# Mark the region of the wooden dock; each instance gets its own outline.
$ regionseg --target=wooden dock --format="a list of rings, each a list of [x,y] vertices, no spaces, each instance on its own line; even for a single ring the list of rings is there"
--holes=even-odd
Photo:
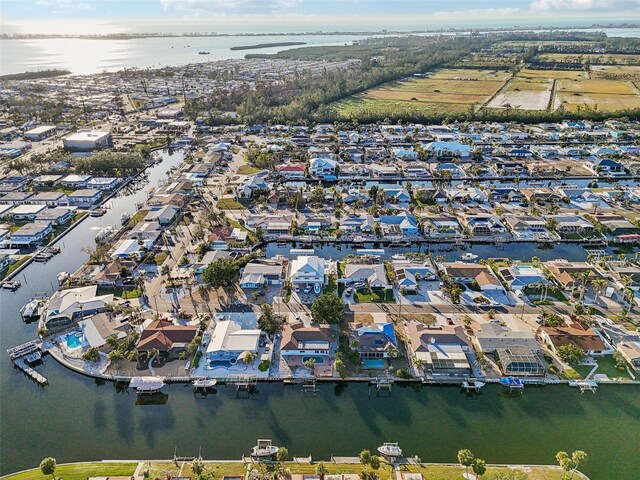
[[[48,379],[27,365],[23,358],[19,358],[14,361],[14,365],[33,380],[40,385],[44,385],[48,384]]]

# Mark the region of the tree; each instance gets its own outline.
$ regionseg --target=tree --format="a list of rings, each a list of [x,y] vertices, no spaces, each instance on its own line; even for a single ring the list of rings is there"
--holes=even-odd
[[[309,197],[310,202],[315,205],[321,205],[324,203],[325,199],[325,192],[324,188],[320,185],[319,185],[313,189],[310,194]]]
[[[284,447],[280,447],[277,452],[276,455],[276,461],[283,463],[287,461],[289,453],[288,454],[288,449]]]
[[[564,472],[563,479],[572,479],[580,465],[587,461],[588,457],[587,453],[581,450],[576,450],[569,456],[566,451],[561,451],[557,453],[556,458],[557,462]]]
[[[470,450],[466,449],[462,449],[458,452],[457,456],[459,464],[465,467],[466,474],[468,475],[468,468],[473,464],[475,459],[474,455]]]
[[[325,462],[319,462],[316,467],[315,472],[320,478],[322,480],[323,480],[325,475],[328,474],[328,469],[324,463]]]
[[[51,475],[54,480],[55,480],[55,471],[57,464],[55,458],[51,457],[47,457],[42,460],[40,464],[40,468],[41,472],[45,475]]]
[[[376,470],[380,468],[380,459],[378,456],[374,455],[373,454],[370,458],[369,463],[372,469]]]
[[[197,457],[192,461],[191,465],[191,469],[194,474],[200,478],[204,472],[205,466],[202,458],[201,457]]]
[[[213,262],[206,267],[202,275],[203,281],[214,288],[227,287],[232,285],[238,273],[238,265],[236,261],[230,258],[223,258]]]
[[[360,452],[359,456],[360,462],[364,465],[369,465],[371,460],[371,453],[369,450],[365,449]]]
[[[344,318],[344,304],[342,298],[334,293],[326,293],[318,296],[314,301],[311,308],[311,313],[314,320],[320,323],[341,324]]]
[[[247,351],[242,357],[242,361],[245,365],[245,368],[248,368],[249,365],[252,364],[257,357],[257,353],[255,352],[251,352]]]
[[[568,364],[574,365],[579,363],[583,359],[585,355],[584,351],[578,347],[572,344],[567,344],[561,346],[557,348],[557,354],[560,359],[564,362]]]
[[[309,369],[313,372],[314,371],[316,362],[315,358],[313,358],[311,357],[303,362],[304,366]]]
[[[471,466],[474,473],[477,477],[480,477],[486,473],[486,463],[483,459],[476,458]]]
[[[261,312],[258,321],[258,327],[262,330],[269,334],[273,334],[277,331],[278,327],[278,323],[274,314],[272,305],[268,304],[264,304],[260,306]]]

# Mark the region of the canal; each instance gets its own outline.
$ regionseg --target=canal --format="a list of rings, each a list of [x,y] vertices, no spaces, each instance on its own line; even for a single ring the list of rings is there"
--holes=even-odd
[[[260,384],[258,393],[247,399],[235,399],[235,391],[223,387],[205,399],[195,399],[189,386],[170,385],[163,403],[139,405],[134,394],[119,391],[114,384],[95,381],[69,371],[48,357],[38,370],[49,379],[50,385],[41,389],[12,367],[5,349],[34,337],[35,325],[24,325],[17,311],[36,292],[52,292],[58,271],[74,271],[88,258],[82,248],[93,245],[93,237],[99,227],[118,223],[122,212],[134,213],[136,203],[145,200],[148,189],[166,178],[166,172],[181,161],[181,153],[163,154],[164,161],[148,170],[149,184],[134,193],[113,198],[106,216],[87,219],[61,240],[62,253],[46,264],[32,263],[18,277],[24,284],[16,293],[0,292],[0,474],[35,466],[45,456],[52,455],[62,462],[115,458],[170,458],[177,446],[178,454],[193,455],[201,446],[203,457],[237,459],[249,450],[257,438],[272,438],[275,444],[287,446],[292,454],[328,458],[331,454],[350,455],[387,441],[399,441],[408,455],[418,455],[425,461],[452,462],[459,448],[469,448],[490,462],[553,463],[557,450],[584,449],[591,457],[584,469],[593,479],[637,479],[640,468],[640,390],[631,386],[602,386],[596,395],[580,393],[565,386],[528,387],[522,395],[511,396],[499,386],[486,386],[481,395],[466,395],[456,388],[395,386],[389,397],[378,396],[365,384],[322,384],[317,397],[303,396],[299,389],[281,384]],[[535,246],[507,246],[499,252],[492,245],[477,245],[471,250],[482,257],[497,256],[584,259],[587,253],[579,247],[564,245],[552,250],[536,250]],[[325,247],[318,252],[336,258],[349,252],[346,248]],[[287,252],[270,245],[268,255]],[[460,251],[442,253],[449,258],[458,258]]]

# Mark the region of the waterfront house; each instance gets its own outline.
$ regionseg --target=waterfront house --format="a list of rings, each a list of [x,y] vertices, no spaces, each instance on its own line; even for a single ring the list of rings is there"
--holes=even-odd
[[[289,164],[278,167],[278,173],[284,178],[290,180],[301,179],[305,177],[306,166],[303,164]]]
[[[60,182],[64,187],[71,188],[77,188],[82,189],[87,188],[87,185],[92,176],[86,175],[71,174],[64,177]]]
[[[132,327],[127,321],[126,317],[113,315],[109,312],[104,312],[91,316],[77,323],[82,332],[84,337],[91,348],[104,349],[108,347],[107,339],[111,337],[115,338],[119,340],[126,338],[127,334],[131,331]]]
[[[333,371],[332,366],[332,352],[330,330],[328,326],[312,327],[306,327],[300,322],[293,325],[287,323],[283,326],[280,347],[280,353],[285,362],[291,367],[302,367],[306,361],[313,360],[314,364],[314,374],[318,376],[331,376]]]
[[[373,368],[378,369],[385,368],[386,364],[384,360],[394,355],[397,350],[397,341],[392,323],[385,322],[383,323],[375,323],[368,325],[364,325],[360,323],[353,323],[349,324],[349,334],[352,347],[357,350],[359,356],[363,364],[363,368]]]
[[[282,283],[283,277],[283,271],[284,267],[282,262],[277,260],[272,260],[258,259],[250,262],[241,270],[239,284],[242,289],[255,289],[260,288],[266,285],[278,285]]]
[[[454,375],[471,373],[471,366],[466,354],[471,350],[471,344],[465,334],[462,326],[444,326],[428,327],[418,322],[409,322],[406,326],[408,341],[407,346],[414,359],[420,361],[427,372],[434,374],[443,374]]]
[[[424,218],[425,225],[428,229],[428,235],[431,237],[453,237],[460,235],[461,231],[460,223],[456,217],[442,216],[437,216],[435,217],[428,217]]]
[[[525,188],[521,189],[521,193],[528,203],[532,204],[534,203],[541,204],[556,203],[560,201],[562,197],[552,189],[544,187],[538,188]]]
[[[509,228],[514,237],[519,238],[528,238],[550,234],[546,226],[546,220],[540,216],[526,215],[518,215],[512,214],[503,216],[504,224]]]
[[[28,247],[40,244],[53,231],[50,223],[46,222],[32,222],[24,225],[17,230],[11,233],[8,240],[4,241],[8,244],[9,248],[13,247],[15,248]]]
[[[217,322],[214,328],[208,345],[206,351],[206,358],[209,366],[214,366],[219,363],[232,365],[237,363],[246,352],[257,354],[258,352],[262,331],[258,329],[243,329],[241,325],[231,320],[223,320]]]
[[[474,237],[499,235],[504,234],[507,232],[506,228],[498,217],[494,215],[481,213],[474,214],[465,214],[462,218],[461,222],[464,228],[469,235]]]
[[[304,287],[313,286],[316,293],[320,292],[324,283],[325,264],[323,259],[317,256],[298,256],[297,258],[290,261],[289,274],[289,279],[294,286]]]
[[[607,340],[625,359],[633,369],[640,371],[640,332],[628,330],[626,327],[606,321],[599,324],[599,330]]]
[[[118,258],[107,263],[106,265],[102,264],[98,265],[91,273],[89,279],[89,283],[103,287],[115,287],[121,279],[121,275],[123,264]]]
[[[530,285],[539,284],[544,284],[548,283],[541,268],[538,268],[531,265],[516,265],[509,267],[504,267],[499,269],[499,273],[505,281],[511,290],[522,290]]]
[[[45,205],[48,207],[55,207],[65,205],[69,204],[68,203],[67,195],[62,192],[41,192],[29,198],[29,203],[35,205]]]
[[[496,353],[498,349],[503,349],[512,348],[518,346],[524,346],[534,352],[540,352],[541,348],[532,331],[518,331],[512,330],[505,326],[501,325],[499,321],[492,321],[488,323],[482,324],[480,329],[476,331],[472,340],[475,347],[478,351],[485,353]]]
[[[180,210],[178,207],[169,204],[157,207],[153,206],[147,214],[144,219],[145,222],[156,222],[163,226],[171,224],[176,218]]]
[[[339,228],[341,232],[354,233],[371,233],[375,224],[375,220],[373,216],[369,215],[361,216],[349,215],[340,221],[340,225]]]
[[[565,235],[589,234],[594,232],[594,225],[582,217],[577,215],[552,215],[545,218],[553,218],[555,221],[555,230],[559,233]]]
[[[97,295],[97,285],[76,288],[56,291],[49,300],[43,320],[45,328],[50,329],[70,324],[76,319],[106,311],[113,302],[114,294],[102,295]]]
[[[70,205],[77,206],[83,208],[88,208],[96,204],[100,201],[102,194],[101,190],[89,189],[81,189],[73,192],[68,195],[68,202]]]
[[[141,332],[140,337],[136,346],[136,350],[140,353],[148,355],[151,351],[155,349],[162,355],[171,358],[177,358],[182,352],[186,352],[188,345],[193,341],[197,334],[198,330],[198,326],[186,325],[175,325],[171,321],[164,319],[158,319],[148,324]]]
[[[395,235],[399,234],[410,235],[416,235],[419,233],[419,229],[416,217],[409,213],[403,212],[396,215],[384,215],[380,216],[379,221],[382,230],[385,235]]]
[[[372,288],[390,288],[387,278],[384,265],[380,264],[367,264],[347,263],[345,266],[345,274],[341,281],[347,284],[363,283]]]
[[[51,223],[55,225],[62,225],[66,223],[71,221],[74,217],[75,213],[75,209],[71,208],[49,208],[42,211],[36,215],[35,220],[37,222],[44,222]]]
[[[574,322],[568,325],[553,327],[548,327],[540,326],[536,332],[541,341],[545,343],[556,354],[559,347],[570,344],[580,349],[587,355],[601,355],[605,353],[610,353],[610,348],[599,334],[593,329],[580,322]]]
[[[130,230],[125,234],[128,239],[147,240],[156,243],[162,232],[162,228],[159,222],[155,221],[151,222],[143,222],[138,223]]]
[[[112,259],[133,259],[140,261],[144,256],[148,252],[153,248],[153,243],[151,240],[135,239],[121,239],[115,246],[111,256]]]
[[[89,188],[106,191],[107,190],[112,190],[116,188],[120,180],[114,177],[92,177],[86,184],[87,188]]]
[[[455,141],[437,141],[421,145],[423,150],[432,156],[441,157],[459,157],[465,160],[469,159],[471,156],[471,146]]]
[[[501,371],[504,375],[515,376],[541,376],[545,374],[546,369],[546,365],[539,352],[533,350],[527,346],[523,345],[515,345],[504,348],[498,348],[496,351],[496,359],[498,360]]]

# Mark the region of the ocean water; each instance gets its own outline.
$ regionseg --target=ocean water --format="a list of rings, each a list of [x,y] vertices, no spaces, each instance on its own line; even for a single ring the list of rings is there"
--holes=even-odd
[[[306,42],[307,46],[319,46],[351,44],[368,36],[344,34],[326,35],[291,35],[224,36],[210,37],[171,37],[139,38],[122,40],[118,39],[89,39],[67,38],[37,39],[0,39],[0,74],[10,74],[38,70],[57,68],[70,70],[73,74],[84,75],[135,67],[142,68],[158,68],[166,66],[176,66],[218,60],[242,58],[248,53],[273,53],[293,47],[275,47],[256,50],[229,50],[234,46],[287,41]],[[640,28],[616,28],[614,29],[585,29],[585,31],[601,31],[610,36],[633,37],[640,37]],[[402,29],[419,29],[436,28],[432,25],[406,25]],[[357,28],[361,30],[374,31],[378,26]],[[210,55],[199,55],[198,51],[209,51]],[[437,28],[447,28],[444,24]]]

